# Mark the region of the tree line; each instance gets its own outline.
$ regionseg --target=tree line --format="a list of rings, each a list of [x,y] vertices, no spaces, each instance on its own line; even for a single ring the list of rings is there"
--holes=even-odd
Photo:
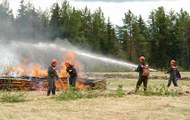
[[[116,26],[111,23],[110,18],[106,19],[102,10],[99,7],[95,12],[91,12],[89,8],[77,9],[71,6],[68,1],[64,0],[61,4],[55,3],[48,9],[44,11],[37,9],[30,3],[26,3],[22,0],[16,16],[13,16],[12,10],[9,8],[9,4],[6,0],[0,4],[0,39],[12,40],[19,39],[29,40],[38,39],[44,39],[53,41],[57,38],[61,38],[63,40],[66,38],[73,44],[80,47],[89,49],[96,53],[97,53],[112,57],[129,61],[137,64],[140,55],[145,55],[149,64],[155,68],[159,69],[163,69],[167,68],[171,59],[175,59],[180,67],[186,70],[190,70],[190,17],[188,12],[182,9],[178,12],[171,10],[167,13],[163,7],[158,7],[150,12],[148,20],[144,22],[142,16],[135,16],[130,10],[125,13],[122,19],[124,23],[120,26]]]

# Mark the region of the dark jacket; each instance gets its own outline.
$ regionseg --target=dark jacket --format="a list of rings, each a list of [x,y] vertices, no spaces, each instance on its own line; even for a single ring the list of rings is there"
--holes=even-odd
[[[70,77],[77,77],[77,72],[75,68],[73,67],[75,66],[70,64],[67,68],[66,71],[69,73]]]
[[[168,73],[170,74],[170,80],[172,80],[176,78],[177,76],[180,80],[181,78],[181,76],[177,67],[178,66],[170,66],[167,72]]]
[[[55,78],[59,78],[57,73],[55,69],[53,69],[53,66],[50,66],[48,69],[48,82],[50,80],[54,80]]]
[[[143,63],[145,62],[140,62],[136,70],[133,71],[138,72],[139,72],[139,75],[140,77],[144,75],[142,75],[143,73],[143,68],[142,67],[147,64]]]

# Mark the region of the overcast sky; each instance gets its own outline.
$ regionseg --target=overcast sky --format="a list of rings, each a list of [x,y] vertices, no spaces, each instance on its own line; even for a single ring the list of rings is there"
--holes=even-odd
[[[122,25],[122,18],[124,17],[124,13],[126,13],[129,9],[137,16],[141,14],[144,19],[147,20],[149,15],[151,11],[159,7],[159,6],[163,6],[167,12],[171,10],[171,9],[177,12],[179,12],[181,8],[182,8],[190,13],[190,0],[69,0],[70,5],[75,7],[79,9],[83,8],[86,6],[93,11],[100,7],[104,13],[105,17],[110,17],[111,20],[113,24],[120,25]],[[61,2],[65,0],[25,0],[25,2],[30,1],[36,8],[40,8],[39,7],[43,10],[47,9],[45,8],[50,8],[53,3],[58,2],[60,3]],[[10,4],[10,6],[13,10],[13,13],[16,14],[21,0],[8,0]]]

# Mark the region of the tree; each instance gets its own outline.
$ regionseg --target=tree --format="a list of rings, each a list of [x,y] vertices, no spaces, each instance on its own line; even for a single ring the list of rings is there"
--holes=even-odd
[[[92,47],[92,49],[100,53],[106,54],[107,53],[106,48],[107,50],[106,43],[106,28],[105,19],[102,11],[99,7],[99,9],[95,11],[96,12],[92,14],[92,37],[93,38],[89,39],[89,43]]]
[[[125,12],[125,16],[123,20],[124,26],[123,27],[125,31],[125,36],[127,36],[127,38],[122,41],[124,41],[123,44],[127,44],[128,48],[127,46],[127,51],[129,51],[129,59],[131,62],[132,58],[132,30],[133,24],[135,20],[134,14],[129,10],[126,14]]]
[[[82,36],[83,34],[83,45],[87,47],[87,48],[91,48],[90,45],[90,40],[93,36],[92,29],[92,16],[90,10],[86,7],[82,10],[80,11],[82,12],[81,19],[81,24],[82,22],[81,31],[83,32]]]
[[[31,3],[29,1],[26,5],[24,2],[24,0],[23,0],[20,2],[20,4],[21,2],[20,7],[18,10],[18,14],[15,21],[15,28],[17,32],[18,35],[16,36],[19,38],[36,38],[40,36],[40,31],[39,33],[40,28],[39,28],[41,24],[40,17],[39,17],[40,15],[39,14]]]
[[[70,14],[69,20],[67,24],[68,28],[67,27],[68,31],[67,29],[68,33],[68,36],[67,36],[70,41],[75,44],[79,44],[77,45],[83,44],[83,33],[81,29],[82,29],[82,20],[81,16],[82,14],[80,10],[76,10],[74,7],[72,11]]]
[[[120,34],[120,38],[122,42],[122,45],[124,50],[128,55],[128,60],[135,62],[138,62],[139,56],[143,54],[143,55],[147,54],[147,44],[148,44],[146,40],[147,40],[147,28],[144,21],[143,20],[141,16],[138,19],[130,10],[125,14],[125,18],[123,20],[124,24],[123,27],[120,28],[120,32],[122,32],[122,34]]]
[[[151,45],[150,54],[151,57],[150,62],[158,68],[164,69],[163,68],[165,67],[169,60],[169,56],[167,55],[168,47],[168,23],[169,19],[168,19],[167,15],[166,15],[163,7],[159,7],[157,11],[156,9],[154,13],[153,11],[150,16],[150,30],[149,28],[150,34]]]
[[[185,69],[189,70],[190,66],[189,67],[190,63],[190,18],[189,14],[185,11],[181,10],[179,14],[178,13],[177,25],[178,29],[177,38],[178,38],[180,42],[179,47],[180,45],[180,54],[181,52],[180,58],[180,62]]]
[[[12,29],[13,31],[12,25],[13,27],[14,20],[12,12],[12,10],[10,10],[9,6],[9,2],[8,4],[7,0],[6,0],[1,4],[0,5],[0,38],[3,37],[9,39],[12,37],[13,37],[13,33]]]
[[[69,38],[70,37],[69,33],[70,34],[69,30],[72,25],[70,25],[70,18],[72,11],[72,10],[71,6],[70,6],[68,1],[66,0],[61,4],[60,15],[60,26],[61,34],[61,38]]]
[[[178,30],[179,30],[176,23],[177,23],[177,16],[174,11],[170,11],[168,16],[169,20],[168,31],[168,51],[167,49],[166,53],[169,57],[171,59],[180,60],[180,47],[179,43],[180,43],[179,39],[177,37]]]
[[[50,23],[49,18],[50,18],[48,10],[44,11],[45,12],[41,11],[39,13],[40,26],[39,29],[40,27],[39,33],[41,36],[47,39],[48,39],[49,35],[48,36],[49,32],[48,34],[49,21]]]
[[[60,26],[61,26],[61,20],[60,16],[61,18],[60,12],[60,8],[58,4],[59,3],[55,3],[51,9],[51,15],[50,19],[49,28],[50,39],[54,40],[55,39],[58,37],[62,37],[61,34],[62,34]]]

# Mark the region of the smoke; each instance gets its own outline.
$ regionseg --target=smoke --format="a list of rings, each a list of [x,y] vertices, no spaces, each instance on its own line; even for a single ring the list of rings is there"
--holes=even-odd
[[[1,69],[0,67],[0,72],[2,73],[7,70],[8,65],[9,67],[13,67],[21,63],[22,63],[29,67],[30,64],[38,65],[42,65],[41,66],[43,70],[47,70],[48,66],[49,66],[52,59],[56,59],[59,61],[58,65],[58,69],[62,69],[60,67],[61,63],[65,61],[65,60],[69,60],[71,59],[66,57],[69,57],[64,55],[68,53],[68,51],[75,55],[75,61],[77,61],[78,67],[77,69],[83,70],[83,72],[99,71],[128,71],[132,68],[136,67],[136,65],[114,59],[108,58],[104,56],[94,54],[87,50],[77,48],[70,43],[66,39],[62,40],[58,39],[54,42],[25,42],[17,40],[16,41],[4,42],[0,40],[1,45],[0,46],[0,54],[2,58],[0,61]],[[27,58],[28,62],[24,63],[23,63]]]
[[[15,20],[9,7],[9,3],[5,1],[0,6],[0,52],[1,57],[0,64],[1,66],[0,71],[2,74],[4,70],[8,72],[9,66],[15,66],[21,63],[27,58],[28,62],[23,64],[29,65],[30,64],[40,64],[45,71],[50,64],[51,60],[55,58],[59,61],[59,65],[60,63],[68,58],[64,58],[64,55],[68,50],[74,53],[76,61],[78,61],[79,67],[82,67],[84,71],[127,71],[136,65],[120,61],[103,56],[94,54],[88,50],[81,49],[74,46],[65,39],[64,40],[58,39],[54,42],[50,42],[50,41],[42,37],[46,31],[44,31],[44,21],[40,21],[41,19],[36,11],[28,4],[27,9],[24,13],[25,13],[25,17],[20,17],[23,15],[18,15]]]

